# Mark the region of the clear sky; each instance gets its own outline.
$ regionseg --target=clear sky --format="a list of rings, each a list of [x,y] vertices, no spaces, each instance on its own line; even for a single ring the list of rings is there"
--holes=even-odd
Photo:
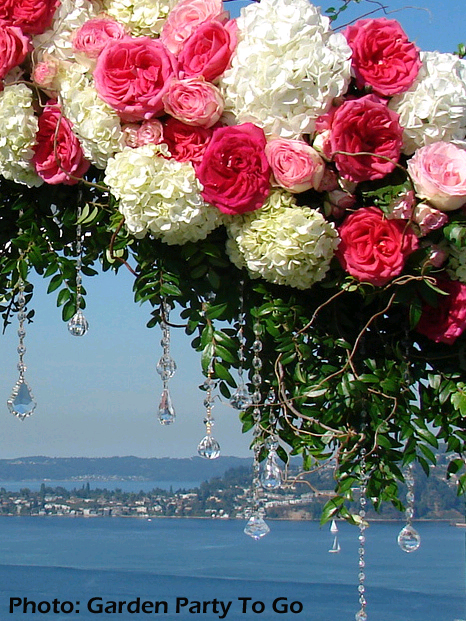
[[[142,457],[188,457],[196,454],[196,445],[205,432],[202,422],[204,393],[197,389],[202,377],[198,355],[191,349],[188,338],[182,330],[174,331],[172,352],[179,369],[170,383],[177,419],[174,425],[163,427],[156,421],[162,382],[154,369],[161,352],[159,327],[148,331],[145,327],[151,307],[133,304],[132,275],[124,269],[117,277],[111,274],[85,279],[88,306],[85,313],[90,323],[90,332],[80,339],[69,335],[53,295],[45,295],[47,283],[37,278],[34,305],[37,319],[27,328],[25,361],[28,367],[26,375],[38,404],[32,417],[22,422],[14,418],[5,404],[18,375],[16,320],[0,340],[0,459],[30,455],[67,456],[97,456],[134,455]],[[419,8],[408,6],[404,0],[388,0],[384,4],[392,13],[387,16],[399,20],[410,37],[424,50],[454,51],[459,43],[466,40],[466,20],[464,16],[464,0],[420,0]],[[248,456],[250,435],[242,435],[236,411],[218,404],[213,411],[216,421],[213,434],[219,441],[224,455]],[[345,22],[376,8],[379,3],[363,2],[347,10],[341,22]],[[234,16],[243,2],[231,2],[226,4]],[[326,1],[320,6],[339,6],[339,2]]]

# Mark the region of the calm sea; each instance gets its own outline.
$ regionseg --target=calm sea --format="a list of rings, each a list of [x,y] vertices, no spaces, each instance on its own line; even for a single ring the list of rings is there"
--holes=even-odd
[[[50,517],[6,517],[0,519],[0,619],[28,621],[43,619],[87,621],[102,619],[129,621],[155,618],[167,621],[208,620],[223,618],[233,621],[278,621],[282,619],[304,621],[353,621],[357,609],[357,530],[346,524],[339,524],[340,554],[328,554],[333,539],[328,530],[313,522],[270,522],[271,533],[257,543],[242,533],[244,522],[190,519],[72,518]],[[465,530],[441,523],[415,523],[422,538],[421,548],[413,554],[403,553],[395,543],[400,524],[373,522],[367,532],[367,609],[369,621],[453,621],[466,619],[465,588]],[[133,603],[122,605],[122,612],[113,612],[111,601]],[[31,603],[23,613],[25,599],[38,605],[35,614]],[[19,604],[9,613],[10,597]],[[226,615],[220,603],[230,606]]]

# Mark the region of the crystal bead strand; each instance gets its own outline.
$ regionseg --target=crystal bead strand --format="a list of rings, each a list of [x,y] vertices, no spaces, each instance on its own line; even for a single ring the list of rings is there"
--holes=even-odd
[[[7,402],[8,408],[13,415],[22,420],[32,415],[37,405],[35,401],[30,387],[25,379],[26,366],[24,362],[24,356],[26,349],[24,342],[26,334],[25,323],[27,316],[25,310],[26,299],[25,298],[25,285],[21,275],[18,280],[17,310],[18,322],[18,333],[19,341],[17,350],[19,357],[17,368],[19,372],[19,377]],[[24,253],[20,250],[20,261],[24,260]],[[19,213],[21,218],[22,212]]]
[[[244,298],[243,294],[244,288],[244,280],[240,284],[239,303],[238,326],[238,337],[239,343],[238,358],[239,362],[238,371],[238,386],[231,396],[229,403],[233,408],[241,411],[247,409],[251,404],[251,398],[243,377],[245,358],[245,351],[246,341],[244,333],[245,318],[244,305]]]
[[[162,380],[163,386],[158,412],[158,418],[161,425],[171,425],[174,421],[176,416],[167,382],[172,378],[176,371],[176,364],[170,353],[170,328],[168,324],[168,320],[170,308],[165,299],[162,303],[162,317],[161,324],[162,337],[161,341],[162,351],[162,355],[157,364],[156,369]]]
[[[206,411],[203,423],[204,422],[206,429],[206,434],[200,442],[198,446],[198,453],[201,457],[212,460],[218,458],[220,455],[220,446],[219,444],[212,435],[212,428],[214,424],[214,419],[212,415],[212,410],[214,401],[213,390],[215,386],[215,383],[212,378],[213,371],[214,359],[212,358],[210,362],[204,387],[206,390],[206,396],[204,402],[204,404]]]
[[[252,396],[254,425],[254,444],[253,449],[254,453],[252,487],[252,508],[250,516],[244,530],[245,534],[250,535],[253,539],[258,540],[269,533],[270,529],[264,519],[265,515],[265,510],[263,506],[262,487],[260,473],[260,459],[261,443],[260,439],[261,431],[261,409],[260,405],[262,400],[261,390],[262,378],[260,373],[262,366],[260,354],[262,350],[262,343],[260,338],[262,331],[260,323],[257,320],[254,325],[254,331],[255,339],[253,343],[253,358],[252,362],[253,370],[252,382],[254,389]]]
[[[89,325],[81,309],[82,291],[82,228],[79,222],[82,213],[81,200],[78,200],[77,216],[78,222],[76,232],[76,309],[75,313],[68,323],[68,329],[71,335],[76,336],[84,336],[88,331]]]
[[[415,498],[414,493],[414,475],[413,464],[410,463],[404,476],[407,487],[406,504],[406,509],[405,513],[406,519],[406,525],[400,532],[397,539],[398,544],[403,552],[410,553],[416,551],[420,546],[421,542],[421,538],[418,532],[412,527],[412,520],[414,516],[414,502]]]
[[[367,523],[365,519],[367,499],[366,496],[368,476],[366,469],[366,449],[362,448],[360,452],[360,497],[359,502],[360,506],[359,513],[359,546],[358,550],[359,560],[358,588],[360,609],[355,616],[355,621],[367,621],[368,616],[366,612],[365,583],[366,576],[365,573],[365,541],[366,543],[365,531],[367,527]]]
[[[261,483],[263,488],[267,490],[274,490],[281,487],[283,479],[283,473],[277,462],[278,458],[277,451],[279,445],[276,430],[276,426],[277,420],[275,414],[275,391],[271,387],[266,399],[266,403],[269,407],[269,436],[266,443],[268,449],[268,453],[261,476]]]

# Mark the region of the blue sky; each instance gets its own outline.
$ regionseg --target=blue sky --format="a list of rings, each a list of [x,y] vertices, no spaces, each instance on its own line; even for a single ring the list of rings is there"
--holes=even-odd
[[[90,324],[90,332],[80,339],[69,335],[53,296],[45,294],[47,283],[36,278],[35,321],[28,328],[26,339],[26,375],[39,405],[31,419],[20,422],[8,412],[6,401],[17,378],[17,339],[15,322],[0,339],[0,414],[1,420],[0,459],[30,455],[69,456],[95,456],[134,455],[144,457],[188,457],[195,454],[197,443],[204,434],[202,401],[205,395],[197,388],[202,381],[199,357],[191,348],[182,330],[174,332],[172,352],[179,368],[170,385],[177,414],[175,425],[162,428],[156,418],[162,383],[154,368],[161,352],[159,327],[148,331],[145,327],[151,308],[133,303],[131,274],[123,269],[118,276],[110,274],[84,280],[88,293],[86,315]],[[424,50],[454,51],[458,43],[466,40],[464,0],[421,0],[419,8],[411,7],[400,10],[407,4],[401,0],[386,0],[392,17],[399,20],[410,37]],[[216,421],[213,434],[219,441],[224,455],[248,456],[250,435],[242,435],[236,411],[218,403],[214,410]],[[344,13],[343,23],[376,7],[376,3],[361,2]],[[229,2],[228,7],[234,16],[242,2]],[[326,1],[322,7],[338,6],[339,2]]]

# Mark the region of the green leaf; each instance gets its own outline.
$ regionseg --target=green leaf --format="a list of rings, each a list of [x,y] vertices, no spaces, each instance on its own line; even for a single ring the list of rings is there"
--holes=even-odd
[[[60,306],[70,299],[71,295],[71,291],[67,288],[63,288],[59,293],[57,297],[57,306]]]
[[[207,374],[214,354],[214,345],[212,342],[208,342],[205,346],[202,352],[201,357],[201,364],[204,374]]]
[[[227,303],[223,303],[221,304],[209,306],[207,310],[206,311],[206,316],[210,319],[216,319],[222,316],[228,308],[228,304]]]
[[[47,293],[51,293],[57,289],[61,286],[63,282],[63,278],[62,274],[56,274],[51,280],[49,284],[47,289]]]
[[[160,287],[160,291],[163,295],[177,297],[181,295],[182,293],[178,286],[172,283],[164,282],[163,281]]]
[[[344,502],[344,498],[340,496],[335,496],[328,501],[324,506],[322,510],[321,518],[320,522],[322,526],[324,524],[328,521],[338,513],[340,509]]]
[[[214,368],[214,372],[216,376],[226,382],[230,386],[234,388],[236,387],[236,383],[232,376],[225,366],[215,360]]]

